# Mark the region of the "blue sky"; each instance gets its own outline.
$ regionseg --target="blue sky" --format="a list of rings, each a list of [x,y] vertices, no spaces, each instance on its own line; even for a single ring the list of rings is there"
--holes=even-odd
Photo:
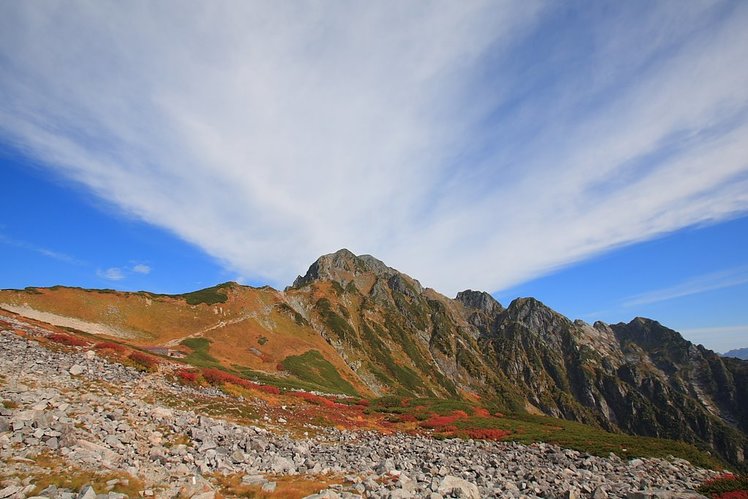
[[[3,189],[0,225],[0,288],[58,284],[181,292],[231,279],[282,288],[320,255],[346,246],[356,253],[370,253],[449,296],[464,288],[491,290],[504,303],[519,295],[533,295],[570,317],[617,322],[639,315],[652,317],[719,351],[748,344],[748,102],[748,3],[735,1],[507,2],[381,2],[361,4],[294,2],[5,2],[0,5],[0,177]]]

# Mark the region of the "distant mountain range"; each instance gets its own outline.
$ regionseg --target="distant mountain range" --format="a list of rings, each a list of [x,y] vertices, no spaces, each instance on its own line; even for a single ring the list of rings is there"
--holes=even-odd
[[[357,256],[345,249],[320,258],[285,291],[227,283],[183,295],[161,295],[145,292],[132,293],[59,287],[0,291],[0,307],[30,317],[92,333],[117,336],[132,344],[157,349],[160,354],[187,356],[206,365],[224,366],[266,382],[277,382],[326,391],[372,396],[392,394],[400,396],[479,399],[501,411],[551,415],[618,432],[677,439],[708,449],[737,466],[743,466],[748,443],[748,362],[720,355],[687,341],[678,333],[650,319],[637,318],[626,324],[585,323],[568,319],[533,298],[518,298],[505,307],[486,292],[465,290],[451,300],[369,255]]]
[[[744,360],[748,360],[748,348],[742,348],[738,349],[734,349],[729,351],[722,354],[725,357],[731,357],[738,358]]]

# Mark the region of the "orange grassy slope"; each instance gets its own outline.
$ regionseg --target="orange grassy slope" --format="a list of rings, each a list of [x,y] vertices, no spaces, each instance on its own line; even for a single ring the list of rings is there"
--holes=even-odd
[[[189,355],[193,350],[184,344],[195,338],[208,339],[208,348],[203,352],[223,367],[241,370],[245,368],[271,375],[284,375],[282,363],[289,357],[316,350],[328,362],[361,394],[369,394],[368,390],[332,347],[317,333],[313,327],[287,304],[283,293],[268,287],[256,288],[228,283],[185,295],[160,295],[144,292],[135,293],[62,287],[0,291],[0,307],[18,314],[98,336],[111,338],[140,348],[160,348]]]

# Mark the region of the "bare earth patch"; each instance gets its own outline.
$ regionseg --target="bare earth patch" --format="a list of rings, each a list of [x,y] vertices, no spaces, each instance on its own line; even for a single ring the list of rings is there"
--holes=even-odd
[[[17,305],[6,303],[0,303],[0,308],[10,311],[28,318],[48,323],[56,326],[73,328],[90,334],[99,335],[103,335],[127,339],[134,339],[138,336],[131,332],[116,328],[107,325],[85,321],[48,312],[40,311],[32,308],[26,305]]]

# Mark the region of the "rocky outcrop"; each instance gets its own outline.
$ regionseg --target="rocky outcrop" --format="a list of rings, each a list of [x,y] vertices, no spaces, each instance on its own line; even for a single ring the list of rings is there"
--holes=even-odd
[[[341,249],[334,253],[321,256],[311,265],[304,276],[298,276],[294,282],[291,288],[300,288],[308,285],[316,281],[333,281],[345,286],[352,281],[355,276],[368,273],[381,277],[388,277],[401,274],[370,255],[363,255],[357,256],[347,249]]]

